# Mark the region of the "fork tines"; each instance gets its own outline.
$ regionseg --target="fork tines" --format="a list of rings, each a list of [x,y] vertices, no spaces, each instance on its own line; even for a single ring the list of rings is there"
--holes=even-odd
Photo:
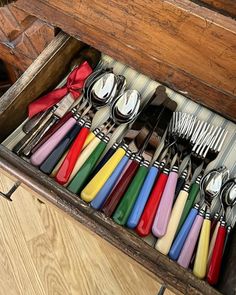
[[[188,139],[189,139],[193,132],[196,120],[196,116],[193,115],[188,113],[178,112],[174,112],[173,115],[173,117],[170,124],[169,131],[171,133],[181,138]]]
[[[192,152],[200,157],[205,158],[209,150],[210,150],[216,153],[219,153],[223,145],[225,139],[227,135],[227,130],[223,129],[223,128],[218,126],[214,126],[206,122],[200,120],[196,123],[196,127],[194,131],[190,141],[193,146]]]

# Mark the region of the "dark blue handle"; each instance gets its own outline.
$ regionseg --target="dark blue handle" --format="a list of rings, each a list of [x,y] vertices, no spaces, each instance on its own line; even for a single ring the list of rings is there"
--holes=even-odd
[[[175,194],[174,201],[176,200],[180,192],[184,186],[185,184],[186,179],[183,177],[179,177],[177,181],[176,189],[175,190]]]
[[[133,208],[126,225],[127,225],[127,227],[132,229],[136,227],[138,223],[145,206],[148,199],[158,173],[158,168],[154,167],[151,167],[145,180],[138,197]]]
[[[169,257],[173,260],[177,260],[179,256],[184,244],[187,237],[190,231],[194,221],[198,213],[198,211],[196,208],[192,208],[182,227],[177,236],[169,252]]]
[[[100,161],[96,167],[95,167],[90,176],[90,179],[92,179],[97,173],[105,164],[112,156],[114,154],[117,149],[112,146],[106,153],[102,159]]]
[[[120,175],[127,164],[130,157],[124,156],[118,165],[104,185],[97,195],[93,200],[90,205],[95,209],[100,209],[104,203],[106,199],[109,195],[114,187]]]
[[[82,128],[82,126],[78,124],[76,124],[67,134],[60,142],[57,146],[52,152],[41,165],[40,168],[41,171],[47,174],[51,174],[51,173],[58,162],[69,147]]]

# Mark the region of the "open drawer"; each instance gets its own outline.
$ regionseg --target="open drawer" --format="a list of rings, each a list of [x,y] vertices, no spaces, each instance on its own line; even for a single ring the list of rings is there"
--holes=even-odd
[[[14,154],[4,146],[0,144],[0,168],[11,174],[22,183],[43,197],[42,198],[52,203],[74,218],[133,258],[155,274],[169,287],[173,290],[181,292],[185,294],[220,294],[217,290],[193,276],[191,272],[182,268],[165,256],[158,252],[136,235],[115,223],[100,212],[94,210],[86,203],[37,169]],[[66,73],[70,61],[73,57],[85,44],[71,37],[64,33],[59,33],[51,43],[21,77],[0,100],[0,136],[2,141],[14,131],[27,117],[27,105],[32,101],[55,87]],[[229,265],[227,271],[233,271],[233,265]],[[234,137],[229,139],[232,145]],[[236,245],[236,238],[233,243]],[[233,128],[234,124],[233,125],[228,127]]]

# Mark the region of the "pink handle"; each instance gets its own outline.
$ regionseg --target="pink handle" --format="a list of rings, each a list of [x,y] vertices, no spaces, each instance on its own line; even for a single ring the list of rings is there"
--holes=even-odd
[[[159,207],[156,214],[152,228],[152,232],[155,236],[160,238],[165,235],[169,221],[170,216],[174,199],[175,194],[175,190],[178,178],[177,167],[174,167],[172,171],[170,173],[163,193],[161,199]]]
[[[201,228],[204,219],[205,218],[199,215],[198,214],[193,224],[188,236],[182,249],[179,257],[177,263],[178,261],[178,264],[185,268],[188,268],[192,256],[194,251]]]
[[[35,153],[31,156],[30,160],[33,165],[38,166],[42,164],[45,159],[46,159],[59,143],[63,138],[72,128],[76,123],[76,119],[72,117],[51,136]]]

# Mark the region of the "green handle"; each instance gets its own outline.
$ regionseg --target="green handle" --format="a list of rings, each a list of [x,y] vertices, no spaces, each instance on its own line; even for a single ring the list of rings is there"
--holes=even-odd
[[[101,141],[85,162],[77,173],[71,181],[67,188],[70,191],[77,194],[80,193],[86,183],[87,180],[95,166],[98,160],[102,154],[106,147],[107,143],[103,141]]]
[[[178,227],[176,234],[178,233],[186,219],[191,209],[192,208],[197,195],[198,195],[200,189],[200,185],[197,183],[193,183],[191,186],[189,193],[188,198],[185,205]]]
[[[132,181],[123,197],[114,214],[113,215],[113,220],[117,223],[121,225],[125,225],[127,221],[135,202],[138,196],[139,192],[142,187],[144,181],[148,171],[148,168],[144,166],[140,166],[135,176]]]

